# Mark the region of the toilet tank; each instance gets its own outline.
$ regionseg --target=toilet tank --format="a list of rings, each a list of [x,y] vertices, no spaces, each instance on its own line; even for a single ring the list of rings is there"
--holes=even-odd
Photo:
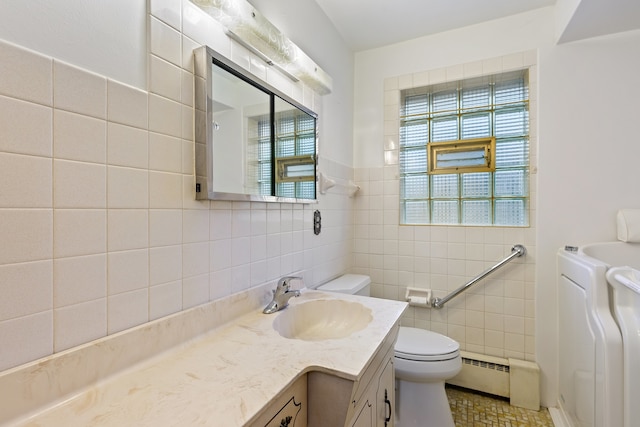
[[[324,291],[366,296],[370,296],[370,285],[371,281],[369,276],[356,274],[345,274],[318,287],[317,290]]]

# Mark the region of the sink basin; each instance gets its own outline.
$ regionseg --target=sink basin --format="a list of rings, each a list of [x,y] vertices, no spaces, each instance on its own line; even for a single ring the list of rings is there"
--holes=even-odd
[[[342,300],[315,300],[298,304],[291,305],[278,314],[273,324],[274,329],[282,336],[286,338],[313,341],[344,338],[365,328],[373,319],[371,309],[359,303]]]

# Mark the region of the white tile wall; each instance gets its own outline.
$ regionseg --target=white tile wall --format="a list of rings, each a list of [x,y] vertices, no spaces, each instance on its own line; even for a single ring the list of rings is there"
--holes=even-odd
[[[526,228],[412,226],[399,226],[399,185],[397,159],[399,135],[398,117],[400,89],[473,77],[526,67],[530,69],[531,98],[535,101],[536,63],[536,52],[526,52],[493,59],[386,79],[385,84],[385,168],[355,170],[355,179],[362,188],[361,195],[356,199],[354,253],[354,271],[372,276],[372,292],[374,296],[403,300],[407,286],[432,289],[437,297],[446,295],[508,255],[513,244],[524,244],[530,251],[526,258],[518,259],[451,301],[441,310],[411,307],[402,320],[404,325],[430,329],[447,335],[457,340],[465,350],[496,356],[535,360],[534,271],[535,223]],[[536,138],[532,131],[531,146],[531,164],[535,166]],[[536,188],[532,179],[531,194],[531,209],[535,209]],[[531,107],[531,123],[535,122],[536,109]]]
[[[310,287],[347,271],[351,266],[353,198],[329,193],[315,205],[303,205],[196,201],[194,197],[193,72],[192,49],[206,43],[230,56],[232,44],[218,24],[187,0],[150,0],[149,5],[149,92],[135,88],[0,40],[0,172],[0,358],[0,371],[247,288],[273,281],[285,274],[302,274]],[[321,167],[335,177],[352,179],[352,168],[321,158]],[[319,98],[287,82],[285,90],[305,97],[305,105],[319,104]],[[325,221],[322,234],[315,236],[312,231],[313,210],[321,209]],[[246,50],[236,50],[244,64],[253,62]]]

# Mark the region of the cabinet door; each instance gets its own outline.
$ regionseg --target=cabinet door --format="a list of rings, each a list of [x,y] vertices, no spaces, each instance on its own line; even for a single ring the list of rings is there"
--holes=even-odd
[[[355,417],[350,427],[375,427],[374,412],[374,408],[370,401],[367,399],[364,404],[359,413]]]
[[[298,379],[295,383],[286,389],[275,398],[263,411],[257,418],[246,425],[249,427],[307,427],[307,414],[308,410],[307,405],[307,374]]]
[[[388,359],[379,379],[376,397],[376,427],[394,427],[395,390],[395,377],[394,372],[393,357]]]

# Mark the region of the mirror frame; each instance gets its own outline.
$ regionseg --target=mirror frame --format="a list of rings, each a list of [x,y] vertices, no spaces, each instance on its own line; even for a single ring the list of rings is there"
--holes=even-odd
[[[194,92],[195,180],[195,199],[202,200],[252,201],[263,202],[294,203],[317,203],[318,191],[318,115],[301,104],[232,61],[207,46],[202,46],[194,50],[195,79]],[[315,119],[315,134],[314,181],[315,199],[292,198],[273,195],[264,195],[241,193],[232,193],[215,191],[213,185],[213,108],[212,67],[214,63],[237,77],[267,93],[271,96],[277,96]],[[276,165],[272,164],[272,178],[275,183]],[[273,136],[270,144],[274,145]]]

